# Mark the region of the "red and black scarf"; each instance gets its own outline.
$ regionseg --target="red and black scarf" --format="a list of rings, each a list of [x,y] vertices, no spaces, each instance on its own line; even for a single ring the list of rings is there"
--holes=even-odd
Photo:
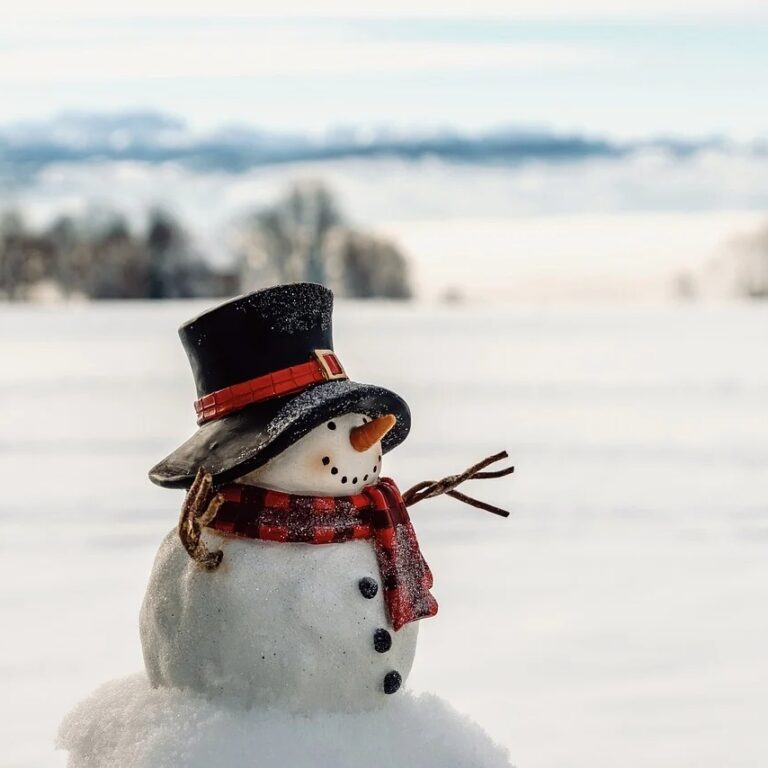
[[[225,499],[209,526],[220,533],[240,537],[283,542],[301,542],[313,544],[337,543],[358,539],[372,539],[382,580],[384,597],[392,625],[396,631],[409,622],[435,615],[438,608],[436,601],[429,591],[433,583],[432,574],[420,551],[415,533],[399,490],[391,478],[382,478],[377,484],[366,488],[358,495],[343,497],[320,497],[295,495],[238,484],[223,487],[219,492]]]

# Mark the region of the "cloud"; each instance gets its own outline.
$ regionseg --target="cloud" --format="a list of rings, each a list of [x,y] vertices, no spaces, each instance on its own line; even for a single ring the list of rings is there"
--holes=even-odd
[[[13,82],[119,81],[128,79],[273,77],[294,75],[303,77],[438,72],[458,73],[490,71],[548,71],[608,65],[611,58],[599,49],[583,45],[534,43],[475,45],[466,43],[367,41],[319,38],[309,35],[256,36],[254,40],[229,42],[193,35],[166,41],[127,39],[89,44],[85,46],[59,45],[12,48],[0,51],[0,81]]]
[[[764,211],[768,206],[768,191],[764,183],[768,170],[768,157],[746,151],[712,149],[683,159],[658,150],[640,151],[624,157],[560,163],[532,162],[517,166],[444,162],[439,160],[363,159],[295,163],[255,168],[235,175],[221,170],[198,171],[173,163],[110,162],[58,163],[45,168],[14,193],[21,208],[55,211],[65,200],[77,207],[95,203],[138,211],[162,201],[179,209],[189,220],[214,230],[251,206],[268,202],[295,178],[323,178],[339,194],[343,206],[353,220],[369,223],[400,220],[443,220],[461,218],[502,218],[656,212],[710,212],[734,210]]]

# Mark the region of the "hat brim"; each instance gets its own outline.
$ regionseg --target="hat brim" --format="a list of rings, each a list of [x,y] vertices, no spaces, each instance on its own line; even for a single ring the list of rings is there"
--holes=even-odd
[[[393,392],[377,386],[343,380],[314,385],[292,398],[281,398],[253,404],[231,415],[204,424],[183,444],[149,471],[151,481],[163,487],[185,488],[190,486],[199,468],[203,466],[212,474],[216,485],[226,484],[263,465],[324,421],[348,412],[358,412],[374,417],[390,413],[396,416],[398,422],[382,440],[382,448],[385,453],[400,444],[408,434],[411,422],[410,411],[404,400]]]

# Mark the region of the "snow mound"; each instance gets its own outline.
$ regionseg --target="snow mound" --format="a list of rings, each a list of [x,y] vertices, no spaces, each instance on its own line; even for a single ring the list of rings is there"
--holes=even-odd
[[[374,712],[300,716],[276,711],[229,709],[191,692],[165,688],[151,688],[144,673],[106,683],[72,711],[62,723],[57,746],[70,751],[68,768],[208,768],[212,766],[239,768],[385,768],[510,768],[506,750],[494,743],[480,727],[432,694],[413,695],[404,692],[393,698],[390,705]]]

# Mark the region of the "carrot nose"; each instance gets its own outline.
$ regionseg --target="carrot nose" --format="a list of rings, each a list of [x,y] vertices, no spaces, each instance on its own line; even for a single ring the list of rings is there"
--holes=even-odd
[[[351,429],[350,432],[350,442],[354,449],[359,452],[363,452],[367,450],[380,440],[395,426],[397,418],[391,414],[386,414],[362,425]]]

